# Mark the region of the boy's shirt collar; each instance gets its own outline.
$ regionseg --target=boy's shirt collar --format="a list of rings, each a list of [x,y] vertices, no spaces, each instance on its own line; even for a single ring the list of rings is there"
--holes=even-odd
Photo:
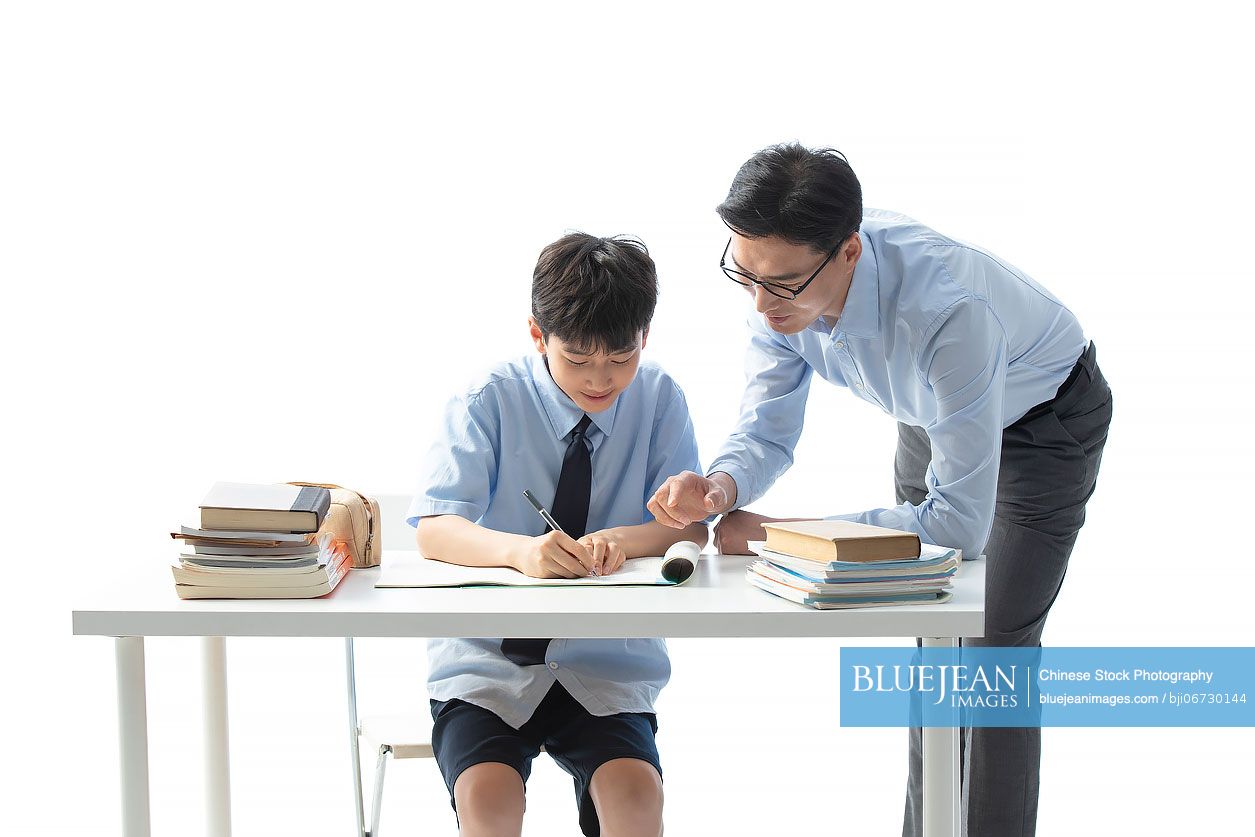
[[[528,356],[528,366],[542,404],[557,439],[562,440],[568,436],[585,414],[561,389],[552,378],[544,356],[538,353]],[[620,399],[632,388],[630,384],[608,408],[600,412],[588,414],[592,422],[607,438],[612,430]]]

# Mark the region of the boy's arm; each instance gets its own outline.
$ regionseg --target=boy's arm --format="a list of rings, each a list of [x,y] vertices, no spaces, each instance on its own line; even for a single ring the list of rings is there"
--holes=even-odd
[[[448,514],[419,518],[416,537],[419,549],[425,557],[464,566],[481,567],[511,567],[532,577],[545,578],[558,577],[572,578],[587,576],[594,560],[584,546],[560,532],[550,532],[537,538],[496,531],[478,525],[458,515]]]

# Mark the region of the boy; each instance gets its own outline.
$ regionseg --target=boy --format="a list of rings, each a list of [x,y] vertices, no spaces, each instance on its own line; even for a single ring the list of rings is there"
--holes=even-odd
[[[643,244],[635,240],[573,233],[543,249],[533,275],[530,333],[538,354],[498,365],[447,407],[443,434],[430,451],[418,492],[407,515],[425,557],[470,566],[509,566],[535,577],[575,577],[616,572],[627,558],[660,554],[678,540],[707,541],[706,525],[698,522],[678,532],[652,520],[645,503],[669,475],[698,468],[696,442],[682,391],[658,366],[640,361],[657,298],[656,269]],[[671,672],[662,639],[479,639],[429,640],[433,746],[464,835],[519,835],[526,779],[541,745],[574,779],[583,834],[654,835],[662,832],[662,792],[653,701]],[[547,507],[563,531],[551,531],[522,495],[527,488]]]

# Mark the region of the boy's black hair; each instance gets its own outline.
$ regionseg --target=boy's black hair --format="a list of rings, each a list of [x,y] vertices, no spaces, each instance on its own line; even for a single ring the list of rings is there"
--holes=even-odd
[[[623,236],[603,238],[576,231],[564,236],[543,249],[535,267],[531,295],[533,316],[545,338],[554,335],[578,351],[615,353],[635,346],[637,335],[649,327],[656,305],[658,290],[655,264],[640,239]]]
[[[860,227],[862,219],[862,200],[861,185],[843,154],[832,148],[809,149],[794,142],[775,145],[757,152],[738,170],[727,196],[716,210],[727,226],[736,232],[752,238],[779,236],[792,243],[807,245],[820,254],[830,252]]]

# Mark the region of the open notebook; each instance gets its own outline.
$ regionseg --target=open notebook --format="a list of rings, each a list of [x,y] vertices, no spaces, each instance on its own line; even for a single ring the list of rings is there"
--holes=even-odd
[[[497,567],[467,567],[426,559],[418,553],[387,553],[376,588],[424,587],[511,586],[525,587],[546,586],[673,586],[684,583],[694,574],[701,550],[695,542],[682,541],[669,548],[665,556],[628,559],[620,570],[608,576],[592,576],[574,579],[558,578],[533,578],[511,568]]]

